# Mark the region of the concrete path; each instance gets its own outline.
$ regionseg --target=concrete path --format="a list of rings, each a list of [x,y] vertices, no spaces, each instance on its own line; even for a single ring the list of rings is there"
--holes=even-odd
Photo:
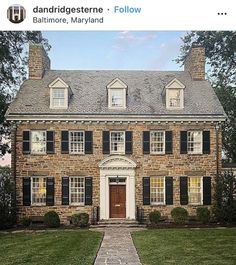
[[[112,228],[104,228],[103,231],[105,230],[105,234],[100,248],[95,261],[94,265],[122,265],[126,264],[131,265],[142,265],[140,261],[135,247],[132,240],[130,232],[142,230],[139,228],[133,228],[115,227]]]

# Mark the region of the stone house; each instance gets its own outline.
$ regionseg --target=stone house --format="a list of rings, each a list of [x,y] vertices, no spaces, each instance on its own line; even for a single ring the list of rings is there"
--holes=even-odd
[[[19,219],[25,216],[43,216],[48,210],[55,210],[63,223],[68,223],[68,217],[77,212],[88,212],[90,217],[105,220],[112,218],[137,219],[141,208],[145,218],[150,211],[157,209],[165,216],[169,216],[172,209],[177,206],[185,207],[192,216],[199,205],[211,206],[214,180],[221,167],[221,140],[220,125],[227,117],[213,89],[205,78],[205,61],[204,48],[194,43],[185,62],[184,71],[97,71],[51,70],[49,58],[41,45],[29,45],[29,78],[24,82],[7,112],[7,119],[12,122],[12,166],[16,184],[16,192],[17,210]]]

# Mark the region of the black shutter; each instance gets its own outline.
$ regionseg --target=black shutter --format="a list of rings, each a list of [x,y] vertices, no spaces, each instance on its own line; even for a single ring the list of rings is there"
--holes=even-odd
[[[70,153],[69,152],[69,132],[67,131],[61,131],[61,153],[66,154]]]
[[[85,131],[85,154],[92,154],[93,152],[93,132],[91,131]]]
[[[187,154],[187,131],[181,131],[180,134],[180,154]]]
[[[62,205],[68,205],[69,203],[69,177],[62,177]]]
[[[210,154],[210,131],[203,131],[203,154]]]
[[[150,205],[150,177],[143,177],[143,205]]]
[[[172,154],[172,131],[166,131],[165,134],[165,153],[168,154]]]
[[[126,131],[125,134],[125,154],[132,154],[132,141],[133,135],[132,131]]]
[[[211,177],[203,177],[203,205],[211,205]]]
[[[54,152],[54,131],[47,131],[47,142],[46,146],[47,150],[47,154],[53,154]]]
[[[166,201],[166,205],[173,205],[173,177],[165,177],[165,189]]]
[[[25,154],[29,154],[30,152],[30,131],[23,131],[23,147],[22,145],[23,153]]]
[[[53,206],[54,204],[54,178],[52,177],[47,177],[46,182],[46,205],[49,206]]]
[[[85,177],[85,205],[92,205],[92,177]]]
[[[143,134],[143,154],[150,154],[150,132],[148,131],[144,131]]]
[[[110,152],[110,135],[109,131],[103,131],[103,154],[109,154]]]
[[[30,206],[31,202],[31,179],[28,177],[24,177],[23,180],[23,205],[26,206]]]
[[[188,177],[180,177],[180,204],[183,205],[187,205],[188,203]]]

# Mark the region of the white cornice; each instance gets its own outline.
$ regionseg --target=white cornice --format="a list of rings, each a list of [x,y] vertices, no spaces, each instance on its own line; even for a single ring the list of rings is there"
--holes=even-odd
[[[86,115],[8,115],[6,120],[14,122],[16,121],[29,122],[36,122],[34,121],[43,122],[79,122],[83,123],[87,122],[92,123],[120,123],[118,124],[125,123],[167,123],[172,122],[176,123],[180,122],[181,123],[186,122],[190,123],[191,122],[224,122],[226,119],[226,117],[222,115],[208,115],[180,116],[182,115],[176,116],[166,115],[161,116],[135,115],[124,116],[120,115],[90,115],[92,116]]]

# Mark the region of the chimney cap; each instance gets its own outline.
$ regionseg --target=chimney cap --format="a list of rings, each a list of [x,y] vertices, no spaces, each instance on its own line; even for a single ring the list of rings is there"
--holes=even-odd
[[[193,42],[191,47],[193,48],[197,48],[204,47],[203,45],[195,41],[196,42]]]

